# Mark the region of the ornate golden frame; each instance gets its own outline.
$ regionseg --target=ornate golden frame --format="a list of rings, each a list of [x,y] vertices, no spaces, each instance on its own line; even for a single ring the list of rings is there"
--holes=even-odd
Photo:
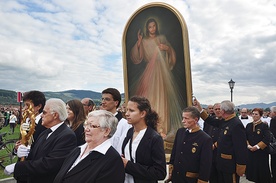
[[[140,20],[145,18],[141,18],[144,14],[146,18],[151,14],[151,10],[154,11],[152,14],[154,18],[158,18],[159,14],[161,19],[167,19],[163,24],[167,24],[169,19],[164,18],[162,13],[166,14],[169,10],[174,16],[174,20],[177,24],[176,28],[180,27],[178,31],[182,36],[182,42],[179,40],[177,41],[182,43],[183,49],[183,51],[181,46],[178,51],[181,56],[180,63],[183,57],[183,62],[180,64],[184,66],[183,71],[185,78],[181,80],[185,81],[185,84],[182,82],[183,88],[180,87],[180,91],[185,90],[186,96],[184,94],[183,97],[186,103],[182,107],[192,106],[192,89],[190,57],[189,46],[188,33],[186,24],[184,19],[180,13],[175,8],[168,4],[164,3],[154,3],[150,3],[143,6],[136,11],[129,19],[125,27],[122,40],[123,58],[124,81],[125,101],[126,103],[129,99],[129,93],[130,93],[128,84],[130,79],[128,75],[128,62],[129,56],[127,52],[129,51],[130,42],[133,43],[133,40],[129,41],[130,37],[127,39],[128,34],[134,35],[134,30],[129,30],[130,25],[134,26],[136,29],[138,25],[133,23],[138,19]],[[165,149],[171,149],[172,143],[167,143]],[[174,30],[170,26],[170,30]],[[182,68],[178,68],[179,71]],[[171,33],[174,34],[174,31]],[[139,18],[135,18],[139,16]],[[167,28],[162,28],[165,29]]]
[[[122,44],[123,52],[123,67],[124,81],[125,101],[127,102],[129,98],[128,83],[127,65],[126,50],[126,34],[129,26],[133,19],[140,13],[146,9],[150,8],[151,7],[162,7],[167,9],[174,13],[178,19],[180,23],[182,28],[184,53],[184,60],[185,68],[186,80],[187,100],[188,106],[192,105],[192,84],[191,71],[190,60],[189,43],[188,32],[187,28],[186,23],[180,12],[170,5],[165,3],[157,2],[153,3],[150,3],[143,6],[136,11],[129,19],[125,27],[123,34]]]

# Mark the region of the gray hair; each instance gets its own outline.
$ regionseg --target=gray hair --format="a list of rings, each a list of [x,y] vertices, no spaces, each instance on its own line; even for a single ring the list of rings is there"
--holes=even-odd
[[[52,98],[47,100],[45,105],[47,105],[50,109],[51,112],[55,112],[58,113],[60,121],[63,121],[67,119],[68,115],[66,108],[66,106],[65,102],[64,102],[60,99],[56,98]]]
[[[108,128],[110,129],[110,133],[108,134],[108,138],[111,138],[114,134],[116,132],[118,121],[116,117],[110,112],[105,110],[95,110],[97,111],[93,111],[88,114],[88,118],[93,117],[95,117],[96,118],[98,122],[100,127],[103,128]]]
[[[217,106],[221,106],[221,103],[215,103],[213,106],[213,107],[219,105]]]
[[[270,109],[271,112],[276,112],[276,106],[272,106]]]
[[[182,111],[185,112],[190,112],[191,114],[191,116],[194,120],[194,118],[198,118],[199,121],[200,117],[200,113],[199,110],[195,107],[193,106],[189,106],[191,107],[187,107]]]
[[[234,103],[233,103],[228,100],[223,101],[221,103],[221,108],[220,106],[221,110],[225,111],[226,114],[232,114],[236,111],[234,111],[235,107]]]

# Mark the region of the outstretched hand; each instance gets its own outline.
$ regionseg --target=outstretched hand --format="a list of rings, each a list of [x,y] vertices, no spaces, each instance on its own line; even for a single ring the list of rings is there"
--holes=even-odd
[[[202,107],[199,101],[195,98],[194,98],[193,102],[193,106],[194,106],[200,111],[202,111]]]
[[[142,36],[141,31],[139,28],[137,35],[137,39],[138,39],[137,43],[138,47],[139,47],[142,41],[143,35]]]

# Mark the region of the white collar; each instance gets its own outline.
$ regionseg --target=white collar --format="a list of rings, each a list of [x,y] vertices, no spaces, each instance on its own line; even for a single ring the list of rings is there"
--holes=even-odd
[[[55,131],[58,127],[62,125],[64,122],[60,122],[62,123],[59,123],[55,125],[50,128],[52,131],[51,133]]]
[[[41,118],[42,113],[38,114],[35,118],[35,123],[38,124],[38,123]]]
[[[107,150],[111,147],[111,143],[110,139],[108,139],[101,144],[97,146],[89,152],[96,151],[104,155],[106,154]],[[87,143],[84,144],[80,146],[81,151],[80,155],[81,153],[82,155],[85,150],[87,146]]]

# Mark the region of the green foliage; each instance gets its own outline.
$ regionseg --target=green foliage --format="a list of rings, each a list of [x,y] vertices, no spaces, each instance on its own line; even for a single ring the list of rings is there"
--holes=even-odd
[[[17,102],[17,93],[14,91],[4,90],[0,89],[0,99],[1,103],[0,104],[3,105],[15,105],[19,104]]]

